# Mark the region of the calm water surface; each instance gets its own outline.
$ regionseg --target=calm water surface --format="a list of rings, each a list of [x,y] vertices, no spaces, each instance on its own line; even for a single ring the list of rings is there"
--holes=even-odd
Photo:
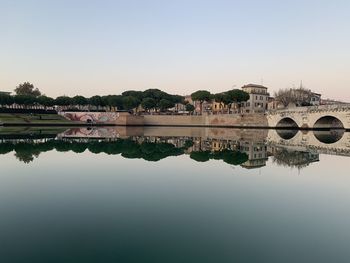
[[[116,128],[82,129],[30,128],[20,129],[0,128],[0,135],[0,234],[0,248],[1,262],[278,262],[350,262],[350,133],[337,131],[302,132],[292,131],[170,128]]]

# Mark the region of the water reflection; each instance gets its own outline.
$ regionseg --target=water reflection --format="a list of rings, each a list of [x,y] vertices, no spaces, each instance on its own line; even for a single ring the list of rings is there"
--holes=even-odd
[[[319,160],[320,153],[350,156],[349,139],[349,134],[342,131],[321,131],[309,132],[293,130],[261,130],[185,128],[162,128],[103,127],[99,128],[74,128],[66,130],[56,130],[52,129],[46,130],[39,129],[9,130],[4,129],[0,130],[0,154],[8,154],[12,152],[19,161],[30,164],[44,152],[52,151],[63,152],[71,151],[78,154],[88,151],[94,154],[104,153],[110,155],[120,155],[131,160],[136,158],[155,162],[171,156],[188,155],[192,161],[201,162],[220,160],[229,165],[239,165],[248,169],[262,168],[266,165],[267,160],[271,157],[274,164],[284,166],[301,169]]]
[[[290,130],[280,129],[275,131],[277,132],[277,133],[282,139],[286,140],[289,140],[295,137],[295,136],[298,132],[298,130],[294,129]]]
[[[327,144],[332,144],[336,142],[337,142],[343,138],[345,132],[346,131],[342,129],[339,129],[335,130],[326,131],[322,130],[318,130],[314,131],[314,134],[317,139],[321,142]]]

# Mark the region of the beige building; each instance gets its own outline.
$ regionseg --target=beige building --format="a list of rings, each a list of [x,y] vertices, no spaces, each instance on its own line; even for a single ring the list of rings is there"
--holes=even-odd
[[[229,109],[227,105],[223,103],[216,102],[215,100],[212,100],[211,109],[213,113],[227,113],[228,109]]]
[[[242,103],[242,112],[245,113],[263,112],[267,110],[267,106],[269,101],[269,94],[267,91],[268,88],[264,86],[260,85],[253,84],[249,84],[242,87],[242,90],[248,93],[250,96],[249,100],[246,102]]]

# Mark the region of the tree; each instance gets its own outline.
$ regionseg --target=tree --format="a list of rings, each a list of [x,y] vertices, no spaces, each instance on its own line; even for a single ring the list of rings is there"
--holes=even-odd
[[[78,96],[74,96],[72,99],[72,104],[77,105],[79,106],[77,107],[88,105],[88,99],[83,96],[76,95]]]
[[[225,92],[224,101],[224,103],[228,105],[229,107],[229,113],[231,109],[233,103],[237,103],[240,108],[241,101],[242,102],[249,100],[250,96],[248,93],[238,89],[235,89]]]
[[[157,104],[155,100],[156,99],[150,98],[144,98],[141,103],[142,108],[143,108],[147,111],[149,111],[154,108],[155,108]]]
[[[119,111],[119,109],[123,109],[123,96],[119,95],[111,95],[107,96],[107,105],[110,107],[117,108]]]
[[[14,102],[17,104],[22,106],[23,107],[27,108],[27,106],[31,106],[34,105],[37,100],[34,96],[30,95],[15,95],[14,98]]]
[[[131,96],[137,98],[140,102],[144,97],[145,99],[144,92],[141,91],[129,90],[130,91],[126,91],[122,93],[123,98],[124,97]]]
[[[201,113],[203,112],[202,109],[202,105],[204,101],[209,101],[211,97],[211,95],[209,91],[201,90],[199,90],[191,94],[191,97],[193,101],[199,101],[200,103],[200,109]]]
[[[123,97],[123,108],[127,110],[130,110],[135,108],[139,106],[140,102],[140,100],[132,96],[125,96],[127,97]]]
[[[286,107],[291,103],[293,103],[297,105],[298,106],[309,106],[310,104],[312,93],[311,91],[306,89],[302,87],[301,87],[297,89],[281,89],[274,94],[276,100],[283,104],[285,108]]]
[[[37,102],[41,105],[45,107],[46,110],[46,107],[50,107],[54,106],[55,102],[55,100],[53,98],[45,96],[41,96],[37,98]]]
[[[35,97],[37,97],[41,95],[41,93],[38,88],[34,88],[34,85],[28,82],[24,82],[23,84],[19,84],[14,90],[17,95],[31,95]]]
[[[189,104],[186,104],[185,108],[186,106],[186,111],[190,112],[191,113],[194,111],[195,107],[191,104],[187,103]]]
[[[224,93],[216,93],[218,94],[214,94],[214,97],[213,95],[215,101],[219,103],[220,107],[221,110],[222,107],[220,106],[224,106],[222,105],[226,103],[225,102],[227,95]]]
[[[165,99],[161,99],[158,105],[161,111],[164,111],[170,108],[173,108],[175,105],[175,103],[169,100]]]
[[[94,106],[98,108],[103,105],[102,98],[101,96],[96,95],[90,98],[89,99],[89,104]]]
[[[55,99],[55,104],[59,106],[62,106],[66,108],[72,104],[72,99],[70,97],[66,96],[60,96]]]
[[[284,107],[287,107],[293,100],[291,92],[291,89],[281,89],[274,93],[274,95],[276,100],[283,104]]]
[[[9,106],[13,104],[14,102],[14,100],[12,96],[8,94],[0,93],[0,105],[2,106],[6,105]]]

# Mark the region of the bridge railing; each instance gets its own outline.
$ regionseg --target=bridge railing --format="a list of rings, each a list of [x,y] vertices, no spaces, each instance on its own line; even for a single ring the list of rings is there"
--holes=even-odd
[[[277,114],[283,113],[287,113],[310,112],[325,112],[330,111],[328,112],[337,111],[350,111],[350,104],[338,104],[334,105],[325,105],[315,106],[295,107],[288,108],[269,110],[267,113],[272,115]]]

